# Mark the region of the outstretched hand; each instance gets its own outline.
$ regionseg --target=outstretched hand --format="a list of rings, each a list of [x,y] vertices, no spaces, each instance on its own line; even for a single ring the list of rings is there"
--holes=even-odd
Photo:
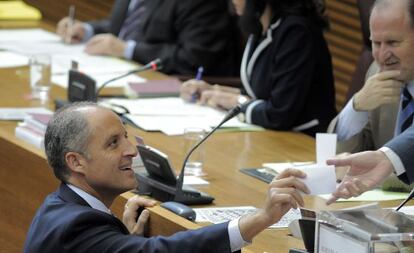
[[[349,198],[358,196],[364,192],[371,189],[380,184],[392,173],[393,167],[391,162],[382,151],[368,151],[366,152],[357,153],[344,158],[332,159],[327,161],[327,165],[344,166],[349,166],[349,169],[340,184],[327,202],[328,205],[335,202],[337,199],[342,198],[348,199]]]

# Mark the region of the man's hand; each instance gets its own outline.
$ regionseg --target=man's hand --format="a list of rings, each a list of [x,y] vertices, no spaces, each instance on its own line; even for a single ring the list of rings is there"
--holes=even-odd
[[[182,99],[188,102],[196,102],[200,97],[201,93],[207,90],[212,89],[213,86],[204,81],[200,80],[192,79],[183,83],[181,87],[180,95]]]
[[[239,221],[239,226],[242,237],[246,241],[250,241],[259,233],[271,225],[280,220],[282,216],[288,212],[292,207],[294,208],[305,205],[300,192],[309,193],[309,190],[304,183],[297,178],[305,178],[306,174],[300,170],[294,169],[287,169],[277,176],[270,184],[264,208],[254,214],[242,217]]]
[[[96,55],[106,55],[118,57],[123,57],[126,46],[126,43],[118,38],[111,34],[98,34],[91,38],[86,45],[85,52],[89,54]]]
[[[390,161],[382,151],[368,151],[351,155],[341,159],[331,159],[327,161],[327,165],[344,166],[351,166],[340,184],[327,202],[328,205],[340,198],[346,198],[355,197],[366,191],[371,189],[380,184],[392,173],[393,169],[392,163]]]
[[[404,83],[395,79],[400,75],[400,71],[396,70],[391,71],[387,71],[381,72],[369,78],[366,82],[362,89],[355,94],[353,104],[355,111],[369,111],[377,108],[382,105],[397,102],[399,99],[402,86],[403,88]]]
[[[128,200],[125,206],[123,216],[123,222],[130,232],[132,234],[141,236],[143,235],[145,226],[149,218],[149,210],[143,210],[138,218],[138,209],[141,207],[153,207],[156,203],[155,201],[143,198],[138,196],[134,196]]]
[[[351,166],[336,166],[335,169],[336,176],[337,182],[341,182],[345,176],[350,167]],[[343,158],[347,157],[352,154],[347,152],[343,152],[335,156],[336,160],[338,158]]]
[[[78,43],[82,41],[85,35],[85,30],[83,26],[83,23],[77,20],[75,20],[72,26],[69,25],[70,19],[66,17],[64,18],[58,22],[57,29],[57,34],[62,38],[65,43],[71,43],[73,44]]]

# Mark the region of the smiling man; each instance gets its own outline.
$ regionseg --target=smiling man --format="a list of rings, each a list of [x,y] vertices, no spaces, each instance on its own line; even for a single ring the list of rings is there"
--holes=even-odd
[[[57,191],[48,196],[35,215],[27,236],[24,252],[36,253],[93,252],[181,252],[235,252],[248,243],[259,233],[278,220],[290,209],[304,203],[299,191],[308,192],[307,187],[297,177],[305,177],[304,173],[297,170],[288,170],[282,173],[270,184],[268,194],[263,208],[254,213],[226,223],[209,226],[196,230],[180,232],[168,237],[155,237],[147,238],[142,236],[143,228],[149,216],[149,212],[145,210],[138,216],[137,212],[140,206],[154,206],[154,202],[137,196],[130,199],[126,204],[122,222],[113,216],[109,208],[114,200],[119,194],[137,187],[137,182],[132,168],[132,158],[137,155],[137,149],[128,139],[127,132],[117,115],[111,111],[91,103],[75,103],[55,113],[48,125],[45,137],[45,149],[49,164],[53,169],[55,175],[62,183]]]
[[[331,123],[329,131],[338,133],[338,153],[345,152],[357,152],[378,149],[395,136],[401,133],[413,123],[414,103],[412,99],[414,91],[414,0],[377,0],[374,4],[370,18],[370,27],[373,55],[375,61],[367,72],[367,80],[363,88],[357,92],[338,116]]]

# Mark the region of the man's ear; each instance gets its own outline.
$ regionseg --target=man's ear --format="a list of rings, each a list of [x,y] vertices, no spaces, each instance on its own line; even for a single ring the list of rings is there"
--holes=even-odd
[[[65,159],[67,166],[72,173],[76,173],[85,174],[86,170],[85,171],[86,160],[84,156],[76,152],[69,152],[65,154]]]

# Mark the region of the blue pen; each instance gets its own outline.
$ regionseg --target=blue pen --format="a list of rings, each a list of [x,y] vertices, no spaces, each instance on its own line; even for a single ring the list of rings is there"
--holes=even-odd
[[[200,80],[202,79],[203,71],[204,73],[204,68],[201,66],[199,66],[197,72],[196,77],[195,79],[199,81]],[[199,97],[199,93],[197,92],[196,92],[191,95],[191,102],[193,103],[197,101]]]

